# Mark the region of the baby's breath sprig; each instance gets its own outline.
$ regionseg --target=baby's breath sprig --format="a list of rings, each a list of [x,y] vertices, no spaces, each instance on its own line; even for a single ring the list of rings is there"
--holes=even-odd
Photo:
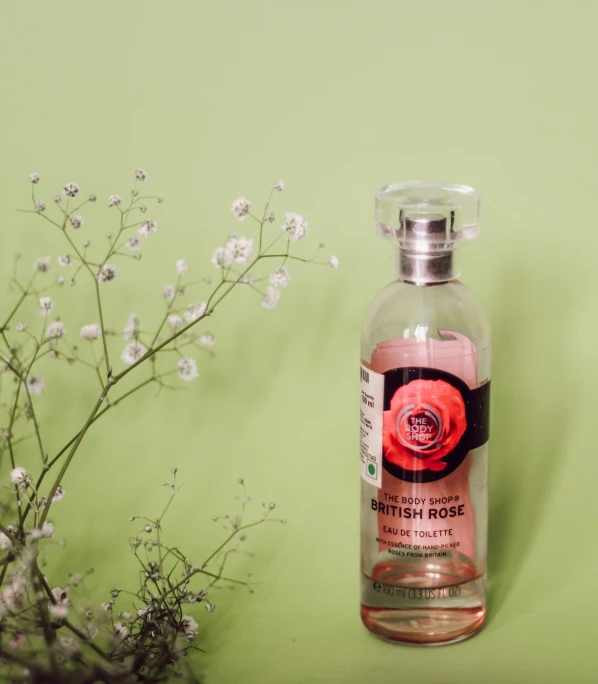
[[[264,309],[275,309],[290,281],[294,262],[339,267],[337,256],[321,259],[322,242],[310,258],[296,251],[310,234],[307,220],[296,212],[286,212],[279,222],[270,208],[275,194],[286,190],[283,180],[272,185],[262,212],[256,212],[251,201],[241,195],[230,206],[234,218],[248,227],[244,236],[233,233],[212,253],[212,274],[197,274],[184,257],[175,260],[171,282],[155,289],[162,310],[154,321],[142,321],[132,312],[120,333],[107,323],[113,318],[105,302],[105,290],[119,287],[121,272],[133,261],[140,261],[144,250],[160,231],[155,213],[163,203],[162,197],[139,191],[148,182],[148,172],[137,168],[131,193],[110,195],[102,204],[94,194],[84,196],[78,183],[69,182],[49,201],[39,198],[40,174],[30,173],[31,208],[23,210],[49,225],[62,240],[55,257],[46,254],[33,260],[33,267],[25,276],[22,254],[15,255],[8,291],[17,294],[5,317],[0,317],[0,466],[10,473],[2,487],[12,496],[0,506],[0,672],[12,681],[68,681],[145,682],[162,681],[167,668],[182,677],[182,657],[193,647],[199,619],[183,613],[183,606],[202,603],[208,613],[216,609],[211,597],[216,588],[242,586],[252,591],[250,582],[227,575],[227,562],[232,554],[244,553],[248,531],[267,522],[285,522],[274,517],[275,503],[263,503],[262,516],[248,522],[244,519],[249,500],[242,477],[238,514],[213,517],[227,529],[223,542],[197,566],[176,548],[166,544],[161,523],[180,488],[173,467],[167,504],[158,518],[132,517],[143,525],[130,542],[141,568],[140,590],[131,593],[114,588],[101,613],[109,622],[99,620],[92,609],[74,609],[74,594],[81,589],[83,575],[72,575],[57,587],[43,574],[45,544],[65,545],[64,539],[57,542],[50,510],[69,496],[62,483],[92,425],[110,411],[148,387],[171,389],[200,377],[203,360],[214,355],[215,336],[205,325],[232,291],[258,299]],[[45,378],[50,363],[79,366],[88,372],[91,386],[100,386],[84,424],[53,453],[47,446],[38,408],[52,388]],[[73,327],[66,300],[84,277],[91,281],[94,293],[85,318]],[[98,232],[97,205],[104,204],[113,221],[107,232]],[[116,605],[125,596],[134,596],[134,609],[116,612]],[[36,459],[20,455],[32,441]],[[129,375],[138,379],[121,392],[121,383]],[[193,584],[202,578],[203,586],[198,589]]]
[[[200,650],[195,643],[202,616],[198,609],[203,607],[207,613],[213,613],[216,607],[212,594],[217,588],[241,586],[253,592],[250,581],[228,577],[223,572],[228,555],[238,551],[247,536],[244,530],[255,527],[271,519],[269,506],[262,516],[249,522],[245,522],[246,508],[249,499],[242,479],[243,497],[236,497],[241,503],[238,515],[215,518],[236,521],[224,541],[199,565],[195,566],[188,557],[177,547],[170,546],[163,538],[163,521],[171,505],[181,488],[176,478],[177,469],[172,467],[173,480],[163,485],[170,493],[162,513],[155,519],[143,515],[131,516],[129,521],[141,524],[130,545],[140,565],[140,588],[134,593],[116,587],[110,591],[110,596],[101,606],[104,619],[99,621],[97,629],[109,630],[116,636],[116,645],[110,653],[110,658],[136,663],[135,675],[146,677],[151,671],[162,672],[168,667],[173,669],[175,675],[183,676],[182,657],[192,650]],[[195,585],[195,578],[200,575],[204,581],[203,585]],[[121,610],[122,600],[127,602],[126,610]]]

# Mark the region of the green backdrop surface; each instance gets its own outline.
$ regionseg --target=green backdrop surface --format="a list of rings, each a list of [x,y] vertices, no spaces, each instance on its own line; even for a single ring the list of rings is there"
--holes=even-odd
[[[185,257],[199,277],[211,272],[210,254],[228,232],[240,228],[229,213],[231,199],[243,193],[259,205],[274,181],[284,178],[289,188],[277,198],[276,211],[296,210],[310,219],[311,241],[340,256],[340,270],[292,267],[292,279],[276,311],[265,311],[248,291],[233,295],[209,324],[217,337],[216,359],[201,358],[199,380],[179,392],[147,393],[112,414],[90,434],[64,484],[68,496],[55,510],[54,522],[69,544],[70,560],[58,549],[49,555],[56,577],[94,565],[93,592],[99,602],[112,586],[135,583],[135,568],[127,545],[130,513],[156,513],[165,499],[160,484],[176,464],[185,484],[164,531],[194,559],[212,549],[221,532],[209,517],[231,510],[239,476],[245,477],[254,499],[275,499],[288,525],[258,529],[246,542],[256,558],[238,562],[240,571],[252,570],[257,592],[220,592],[214,614],[198,613],[203,654],[196,659],[209,684],[382,683],[414,679],[430,684],[595,681],[597,525],[596,384],[598,370],[596,301],[598,110],[596,88],[598,4],[591,2],[338,1],[270,2],[55,2],[4,3],[0,13],[0,217],[2,229],[2,275],[9,277],[13,251],[22,250],[25,260],[62,251],[54,234],[32,216],[13,211],[28,202],[28,172],[40,172],[39,195],[51,204],[51,195],[71,179],[101,198],[128,191],[132,169],[143,167],[150,173],[151,190],[166,197],[158,213],[159,228],[140,264],[132,263],[114,284],[107,306],[110,325],[120,329],[132,311],[146,321],[158,320],[162,285],[171,281],[174,259]],[[413,179],[447,180],[474,185],[484,195],[483,235],[463,250],[464,281],[476,291],[489,312],[494,338],[490,503],[489,616],[486,628],[473,640],[442,649],[424,650],[391,646],[368,635],[358,616],[358,375],[360,322],[370,299],[390,278],[391,253],[373,234],[373,193],[383,183]],[[48,391],[39,403],[52,446],[91,408],[96,393],[76,370],[48,371]],[[65,324],[79,325],[91,306],[65,294]],[[89,236],[110,230],[110,215],[98,206]]]

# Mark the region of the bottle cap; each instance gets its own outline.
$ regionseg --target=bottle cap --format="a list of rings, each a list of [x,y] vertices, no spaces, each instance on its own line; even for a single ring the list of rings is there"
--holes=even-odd
[[[401,250],[421,254],[452,251],[453,245],[473,239],[478,235],[480,219],[480,196],[472,187],[447,183],[409,182],[388,185],[381,188],[376,195],[376,229],[379,235],[396,239]]]

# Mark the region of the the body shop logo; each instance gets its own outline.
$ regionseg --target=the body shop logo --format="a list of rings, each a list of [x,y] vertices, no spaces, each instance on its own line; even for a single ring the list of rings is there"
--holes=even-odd
[[[489,388],[485,386],[472,390],[459,378],[443,371],[420,368],[394,369],[385,373],[385,389],[383,423],[383,469],[400,479],[412,482],[428,482],[440,479],[454,471],[466,457],[467,453],[487,441],[487,420]]]
[[[399,441],[406,447],[416,452],[425,452],[437,442],[442,433],[442,419],[440,415],[432,406],[425,404],[418,406],[412,403],[401,410],[396,421],[396,430]],[[425,453],[420,455],[425,458]]]
[[[442,380],[416,379],[397,389],[390,402],[389,410],[384,411],[383,443],[386,459],[408,471],[443,471],[448,465],[444,459],[459,442],[467,426],[465,404],[458,389]]]

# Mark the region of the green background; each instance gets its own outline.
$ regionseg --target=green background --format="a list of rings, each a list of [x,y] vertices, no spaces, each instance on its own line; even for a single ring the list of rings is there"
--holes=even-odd
[[[72,179],[102,199],[87,215],[86,236],[99,242],[115,217],[103,206],[108,193],[128,193],[132,170],[140,166],[150,172],[149,189],[167,198],[157,214],[159,232],[144,244],[144,261],[124,264],[107,300],[109,325],[120,329],[133,310],[150,326],[159,319],[161,285],[172,281],[174,259],[187,257],[193,274],[208,275],[212,251],[237,224],[229,213],[231,200],[242,193],[259,205],[275,181],[283,177],[289,189],[277,196],[275,211],[296,210],[310,219],[312,249],[320,240],[341,259],[340,271],[293,266],[291,281],[276,311],[265,311],[248,291],[234,293],[209,324],[217,336],[216,359],[200,359],[201,378],[180,392],[144,393],[91,432],[64,483],[68,495],[52,512],[59,536],[68,537],[68,550],[50,549],[55,578],[95,565],[91,587],[98,602],[113,585],[135,586],[135,569],[128,549],[129,513],[157,514],[166,494],[159,486],[175,463],[185,484],[166,524],[166,534],[194,560],[206,556],[222,533],[209,516],[231,511],[241,475],[255,499],[275,499],[288,525],[260,528],[246,540],[256,559],[239,562],[239,572],[253,571],[257,593],[218,593],[215,613],[199,612],[202,671],[209,683],[392,682],[413,679],[431,684],[462,682],[595,682],[597,525],[596,498],[596,298],[598,114],[596,87],[598,5],[594,2],[380,2],[180,2],[3,2],[0,12],[0,177],[3,275],[9,276],[13,251],[22,249],[25,270],[36,256],[63,252],[59,237],[37,217],[13,211],[28,204],[28,172],[40,172],[39,196],[51,204],[51,195]],[[453,647],[425,650],[392,646],[372,638],[360,624],[358,609],[358,374],[360,323],[372,295],[390,279],[391,252],[373,232],[373,194],[384,183],[412,179],[447,180],[474,185],[485,198],[482,237],[463,249],[464,278],[487,307],[494,334],[489,619],[477,638]],[[39,402],[50,446],[58,448],[93,405],[93,380],[77,369],[47,367],[47,390]],[[94,318],[86,289],[61,293],[57,300],[68,329]]]

